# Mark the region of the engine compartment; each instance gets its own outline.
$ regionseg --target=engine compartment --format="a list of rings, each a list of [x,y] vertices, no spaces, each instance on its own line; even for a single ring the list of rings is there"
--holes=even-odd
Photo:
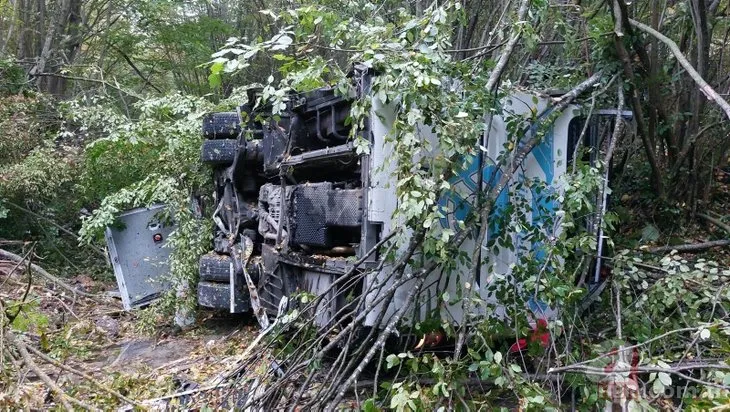
[[[203,121],[202,134],[206,139],[201,148],[201,160],[212,166],[215,185],[213,219],[215,223],[214,250],[201,259],[201,274],[198,292],[201,306],[233,312],[242,312],[251,309],[251,302],[242,303],[238,296],[248,294],[243,275],[244,271],[256,274],[257,298],[265,311],[276,314],[281,298],[298,291],[316,293],[328,287],[333,278],[346,272],[350,262],[373,236],[363,237],[364,230],[368,224],[365,204],[367,171],[362,168],[363,156],[357,155],[352,140],[352,127],[349,123],[350,101],[336,94],[333,88],[323,88],[311,92],[289,95],[286,110],[274,117],[269,106],[254,109],[248,104],[240,106],[235,112],[210,113]],[[223,259],[229,266],[229,278],[205,276],[203,268]],[[227,284],[228,298],[212,299],[206,293],[222,294],[223,284]],[[253,246],[250,256],[242,257],[242,244],[250,241]],[[248,100],[255,103],[259,97],[260,90],[250,90]],[[357,131],[367,138],[370,132],[366,129]]]

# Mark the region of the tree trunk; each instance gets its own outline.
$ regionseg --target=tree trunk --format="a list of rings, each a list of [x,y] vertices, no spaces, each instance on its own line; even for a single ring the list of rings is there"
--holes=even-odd
[[[80,27],[82,23],[81,14],[81,0],[68,0],[69,6],[67,17],[62,25],[63,31],[63,41],[58,45],[59,52],[63,53],[63,58],[59,58],[58,62],[54,67],[54,72],[59,70],[65,66],[69,66],[74,63],[82,38]],[[68,79],[61,77],[52,77],[48,91],[58,97],[65,97]]]
[[[56,7],[52,12],[52,21],[47,30],[41,53],[29,74],[32,76],[39,73],[44,73],[55,48],[57,35],[64,32],[64,27],[67,21],[70,5],[70,0],[59,0]],[[46,77],[38,77],[37,84],[41,91],[49,91],[49,83]]]
[[[46,7],[45,0],[36,0],[36,13],[35,17],[36,35],[34,49],[35,47],[35,55],[38,56],[42,53],[43,41],[45,33],[46,25]]]
[[[17,21],[19,30],[18,33],[18,37],[16,46],[17,50],[16,55],[17,59],[21,62],[31,57],[32,57],[31,48],[31,44],[32,38],[29,25],[29,11],[28,9],[30,0],[17,0]]]
[[[12,0],[8,2],[9,13],[8,11],[7,15],[8,23],[8,28],[5,34],[5,38],[2,42],[2,46],[0,46],[0,54],[4,55],[8,45],[10,42],[13,36],[17,19],[17,10],[19,6],[19,1],[12,2]]]
[[[632,109],[635,115],[637,127],[637,131],[642,141],[651,170],[653,186],[657,196],[660,198],[664,198],[664,188],[661,171],[656,154],[655,147],[648,133],[647,127],[645,123],[642,105],[636,88],[632,84],[630,93]],[[617,53],[622,64],[625,79],[630,83],[634,78],[634,72],[629,54],[624,45],[624,35],[623,31],[625,27],[621,0],[614,0],[613,5],[613,12],[615,25],[614,30],[614,40]]]

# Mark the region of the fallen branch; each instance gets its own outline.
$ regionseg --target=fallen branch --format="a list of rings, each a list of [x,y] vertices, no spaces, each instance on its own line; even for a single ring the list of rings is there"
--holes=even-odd
[[[224,384],[211,385],[199,388],[183,391],[160,397],[151,399],[147,399],[140,402],[141,406],[154,406],[157,402],[167,401],[186,396],[192,395],[198,393],[221,389],[231,386],[231,383],[222,383]],[[117,410],[119,411],[130,411],[135,409],[132,406],[128,405]]]
[[[605,170],[601,187],[600,195],[600,199],[597,203],[597,212],[595,216],[597,231],[597,252],[599,257],[595,264],[594,282],[598,282],[600,278],[601,261],[600,256],[602,255],[604,242],[604,231],[603,224],[607,211],[607,201],[609,190],[608,182],[611,169],[611,161],[615,148],[623,130],[624,122],[623,124],[622,114],[624,102],[623,84],[619,83],[617,92],[618,98],[618,104],[613,133],[604,160]]]
[[[488,80],[485,88],[487,93],[492,93],[498,85],[501,76],[511,56],[514,49],[522,35],[522,32],[518,29],[514,35],[510,38],[493,69]],[[523,0],[520,5],[517,15],[517,21],[523,21],[528,10],[530,2],[529,0]]]
[[[588,375],[607,376],[613,376],[617,374],[634,373],[665,373],[675,375],[683,379],[703,385],[725,390],[730,390],[730,386],[728,386],[695,378],[681,372],[681,371],[699,369],[716,369],[725,370],[730,369],[727,365],[699,364],[674,367],[667,368],[646,366],[639,366],[627,368],[617,368],[608,370],[604,367],[576,366],[572,365],[548,370],[547,374],[570,373],[580,373]]]
[[[66,410],[73,411],[71,404],[86,410],[96,410],[96,409],[67,394],[44,372],[43,372],[33,360],[28,350],[28,347],[10,331],[5,331],[5,337],[17,350],[26,366],[38,376],[49,389],[57,395],[60,402]]]
[[[139,406],[140,404],[116,391],[105,387],[95,378],[81,371],[79,371],[61,363],[43,353],[31,346],[26,346],[26,349],[40,358],[44,361],[53,365],[67,372],[71,373],[87,380],[94,386],[102,391],[114,396],[127,403]]]
[[[247,347],[240,356],[236,356],[239,360],[239,364],[234,367],[231,371],[222,376],[218,376],[210,380],[208,386],[220,386],[229,379],[241,373],[244,369],[245,362],[251,352],[262,340],[265,337],[280,323],[288,304],[288,299],[283,297],[279,304],[277,317],[274,320],[266,329],[262,330],[254,340]]]
[[[694,68],[683,54],[675,42],[652,28],[642,23],[629,18],[629,23],[633,26],[656,38],[667,46],[680,64],[687,72],[699,87],[701,92],[710,100],[714,101],[724,112],[730,120],[730,104],[719,95],[701,76]]]
[[[21,256],[21,260],[16,262],[15,261],[11,262],[16,264],[15,265],[8,273],[7,271],[7,276],[6,278],[0,286],[0,287],[4,286],[5,282],[7,282],[15,272],[29,257],[34,250],[33,246],[22,258]]]
[[[713,224],[718,227],[722,229],[729,235],[730,235],[730,225],[727,224],[718,219],[712,217],[706,214],[700,213],[696,215]]]
[[[97,295],[85,292],[77,289],[51,274],[36,264],[30,263],[29,267],[30,267],[32,271],[44,277],[48,280],[77,295],[98,300],[100,299]],[[17,263],[21,263],[26,260],[22,257],[2,249],[0,249],[0,258],[8,260]]]
[[[691,253],[698,252],[717,247],[721,247],[730,246],[730,239],[726,239],[722,240],[719,240],[689,244],[654,247],[643,249],[643,251],[650,253],[667,253],[675,250],[682,253]]]

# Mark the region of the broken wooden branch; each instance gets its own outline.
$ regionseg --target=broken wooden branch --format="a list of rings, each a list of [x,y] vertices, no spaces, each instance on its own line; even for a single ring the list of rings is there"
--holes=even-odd
[[[730,386],[695,378],[681,372],[683,371],[701,369],[715,369],[724,370],[728,369],[728,365],[712,364],[694,364],[696,365],[678,366],[668,368],[648,366],[633,366],[626,368],[614,368],[609,370],[605,367],[580,366],[570,365],[562,367],[552,368],[547,371],[548,374],[569,373],[578,373],[587,375],[602,376],[606,376],[610,377],[618,374],[635,373],[640,373],[644,374],[651,373],[665,373],[675,375],[682,379],[702,385],[724,390],[729,390]]]
[[[35,373],[38,377],[56,396],[66,410],[73,411],[72,404],[80,408],[87,410],[96,410],[96,409],[69,395],[64,391],[44,372],[39,367],[32,358],[26,345],[10,331],[6,330],[4,334],[7,341],[16,348],[22,359],[25,366]]]
[[[667,253],[675,250],[681,253],[693,253],[702,251],[713,248],[720,247],[730,246],[730,239],[719,240],[711,241],[689,244],[654,247],[643,249],[643,251],[650,253]]]
[[[521,30],[515,30],[515,32],[510,38],[507,43],[492,71],[485,87],[487,93],[492,93],[498,86],[501,76],[510,58],[517,43],[522,35]],[[523,21],[530,5],[530,0],[523,0],[520,5],[517,15],[517,21]]]
[[[0,287],[4,285],[6,281],[8,281],[18,268],[25,262],[34,251],[34,247],[31,247],[29,251],[23,256],[22,256],[20,261],[14,262],[15,266],[8,272],[7,271],[7,276],[5,280],[0,284]]]
[[[148,399],[141,401],[141,405],[148,408],[156,406],[161,402],[167,403],[172,400],[178,398],[204,392],[227,388],[233,384],[229,382],[215,385],[211,385],[175,393],[156,398]],[[132,405],[127,405],[117,410],[121,412],[135,410]]]
[[[78,376],[90,382],[94,386],[100,390],[109,394],[129,404],[140,406],[139,403],[131,399],[112,389],[106,387],[93,377],[83,372],[67,366],[43,353],[29,345],[25,348],[40,358],[44,361],[60,369]]]
[[[703,94],[710,100],[716,103],[724,112],[730,120],[730,104],[717,93],[701,76],[694,68],[681,51],[675,42],[661,33],[646,25],[633,19],[629,19],[629,23],[640,30],[656,38],[667,46],[682,67],[686,70],[689,75],[697,84]]]
[[[706,214],[702,213],[698,213],[697,215],[707,221],[723,230],[729,235],[730,235],[730,225],[727,224],[718,219],[712,217]]]
[[[42,276],[48,280],[71,292],[75,295],[78,295],[97,300],[100,300],[99,296],[79,290],[68,284],[57,277],[49,273],[36,264],[30,263],[29,267],[30,267],[32,271]],[[0,249],[0,258],[8,260],[16,263],[25,261],[25,259],[20,256],[2,249]]]

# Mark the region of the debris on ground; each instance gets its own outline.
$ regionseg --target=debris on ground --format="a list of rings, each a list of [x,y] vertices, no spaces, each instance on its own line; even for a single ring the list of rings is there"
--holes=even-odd
[[[152,333],[140,331],[138,319],[145,311],[123,312],[119,299],[112,297],[116,283],[97,281],[87,275],[64,280],[38,275],[28,261],[32,252],[20,262],[0,258],[0,317],[3,327],[0,333],[0,356],[4,360],[0,375],[0,409],[24,408],[43,409],[58,407],[74,409],[89,407],[114,408],[131,408],[139,404],[149,408],[187,404],[194,400],[200,405],[211,404],[210,396],[221,396],[204,385],[216,377],[225,364],[232,364],[258,333],[258,326],[239,317],[209,315],[190,330],[177,331],[168,327],[159,327]]]

